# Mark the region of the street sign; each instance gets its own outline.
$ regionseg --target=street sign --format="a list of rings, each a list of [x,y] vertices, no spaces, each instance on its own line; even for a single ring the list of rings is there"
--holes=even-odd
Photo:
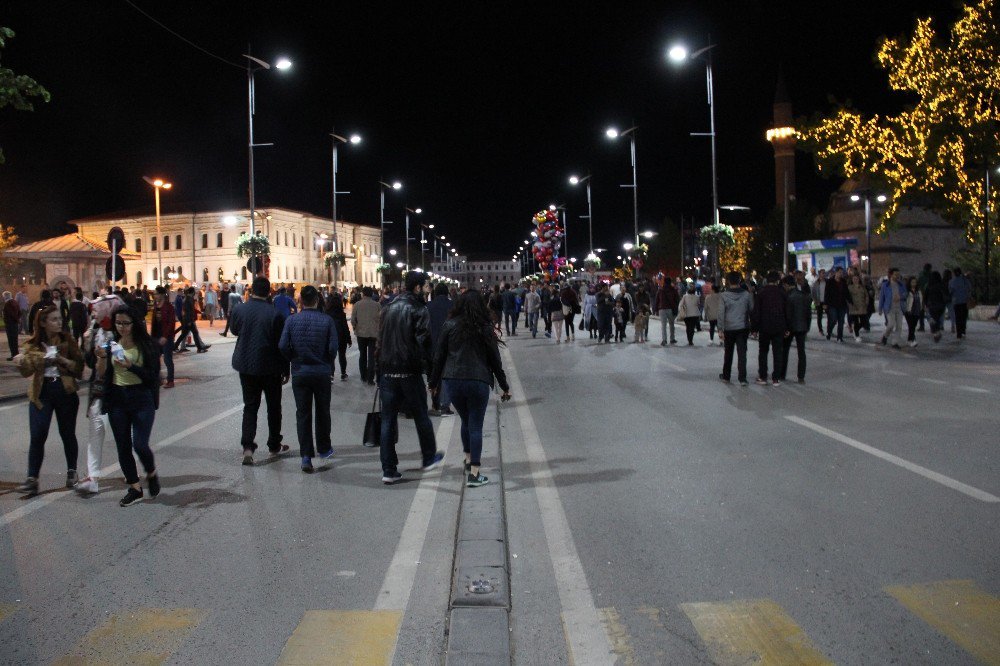
[[[110,281],[112,281],[112,261],[114,261],[114,273],[115,281],[118,281],[122,279],[125,273],[125,263],[122,257],[116,255],[107,259],[105,270],[106,278]]]
[[[119,227],[116,226],[111,228],[108,233],[107,244],[110,250],[116,255],[120,253],[124,246],[125,240],[125,236],[123,230]]]

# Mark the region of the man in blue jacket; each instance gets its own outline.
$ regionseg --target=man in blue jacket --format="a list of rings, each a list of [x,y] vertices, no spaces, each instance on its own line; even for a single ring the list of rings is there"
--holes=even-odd
[[[232,367],[239,373],[244,405],[243,411],[241,443],[244,465],[253,465],[253,455],[257,447],[254,440],[256,435],[258,414],[262,392],[267,402],[268,439],[267,445],[273,457],[290,450],[288,446],[281,444],[281,399],[282,385],[288,381],[289,375],[288,364],[282,356],[278,344],[282,329],[282,321],[267,299],[270,294],[270,282],[266,277],[260,276],[254,279],[249,300],[231,312],[231,329],[237,339],[232,358]]]
[[[296,404],[296,422],[300,451],[302,472],[313,473],[312,457],[318,452],[320,457],[326,459],[332,458],[330,405],[331,399],[331,373],[339,344],[336,324],[333,319],[318,309],[319,292],[313,285],[307,285],[301,290],[302,311],[286,319],[279,343],[280,352],[291,364],[292,388]],[[312,420],[315,403],[316,446],[314,450]]]

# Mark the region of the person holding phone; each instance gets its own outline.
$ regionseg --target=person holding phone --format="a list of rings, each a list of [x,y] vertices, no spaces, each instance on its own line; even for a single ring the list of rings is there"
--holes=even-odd
[[[510,391],[499,353],[499,345],[506,344],[499,340],[482,296],[475,290],[470,290],[458,297],[447,321],[442,328],[435,352],[430,381],[433,393],[439,392],[443,384],[449,398],[461,418],[461,431],[468,487],[478,487],[487,484],[489,479],[481,474],[482,431],[491,388],[496,380],[503,392],[501,401],[510,400]]]

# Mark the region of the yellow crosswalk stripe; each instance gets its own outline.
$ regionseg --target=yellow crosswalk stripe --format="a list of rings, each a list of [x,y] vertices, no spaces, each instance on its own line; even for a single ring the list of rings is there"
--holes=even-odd
[[[686,603],[680,605],[681,610],[686,614],[707,646],[714,661],[721,666],[732,666],[756,663],[775,665],[791,664],[810,665],[825,665],[833,663],[824,657],[790,616],[776,603],[766,599],[711,603]]]
[[[615,663],[625,666],[633,666],[637,663],[635,652],[631,644],[631,639],[616,608],[609,607],[598,609],[602,623],[609,638],[614,653],[618,658]]]
[[[1000,599],[978,589],[972,580],[947,580],[923,584],[892,586],[884,589],[905,607],[939,632],[964,649],[979,661],[986,664],[1000,665]]]
[[[103,624],[83,638],[70,654],[54,662],[57,666],[80,666],[94,664],[106,666],[141,664],[151,666],[165,662],[180,645],[184,639],[208,615],[205,611],[187,608],[146,608],[132,612],[113,615]]]
[[[287,641],[277,663],[281,666],[308,666],[331,664],[352,664],[361,666],[389,664],[393,652],[402,618],[402,611],[395,610],[373,611],[354,611],[312,610],[306,612],[299,624]]]
[[[16,608],[13,604],[0,604],[0,620],[1,622],[4,618],[13,613]]]

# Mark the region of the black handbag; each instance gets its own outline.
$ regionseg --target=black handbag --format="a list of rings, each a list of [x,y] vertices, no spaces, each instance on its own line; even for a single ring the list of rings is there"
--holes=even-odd
[[[376,388],[371,411],[367,414],[364,428],[362,445],[368,447],[379,447],[381,439],[381,413],[380,390]],[[398,423],[394,420],[391,430],[393,443],[398,443]]]

